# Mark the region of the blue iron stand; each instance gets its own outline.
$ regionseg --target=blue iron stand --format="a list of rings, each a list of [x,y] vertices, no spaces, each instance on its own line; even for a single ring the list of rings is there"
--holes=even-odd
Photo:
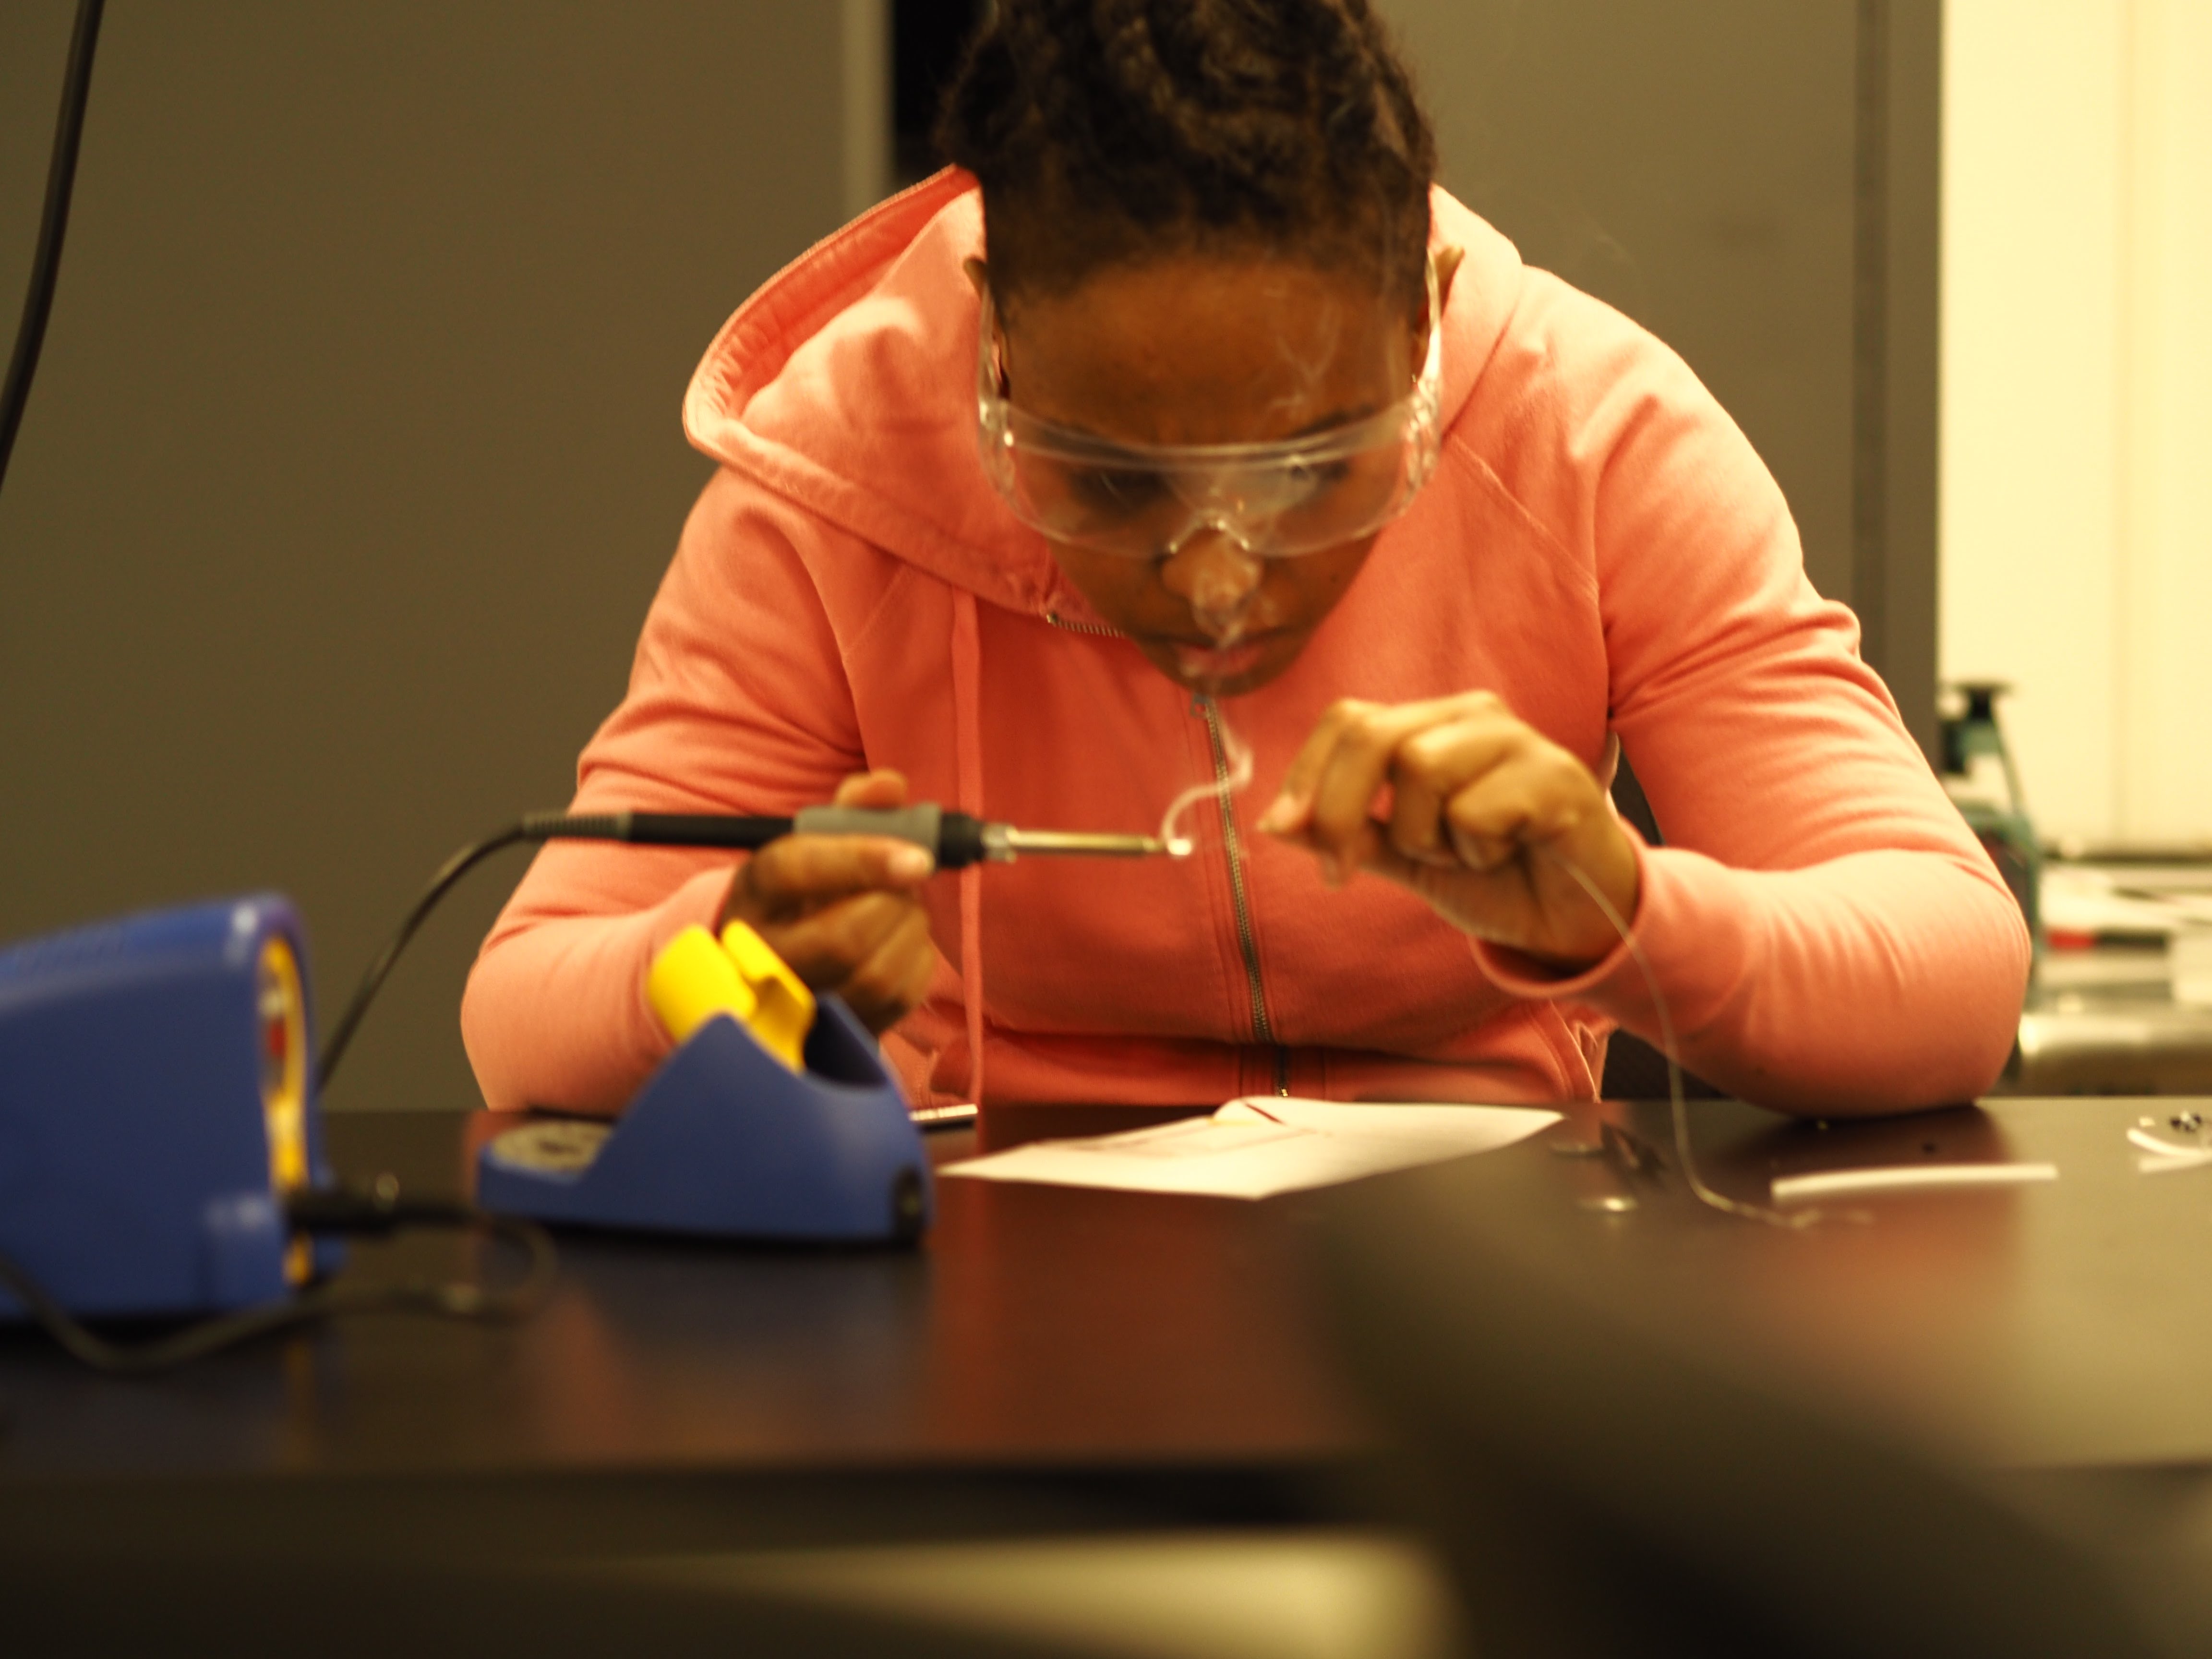
[[[558,1224],[754,1239],[834,1243],[905,1243],[919,1237],[932,1218],[933,1194],[928,1158],[903,1097],[869,1035],[839,1000],[824,997],[805,1048],[805,1073],[792,1073],[728,1015],[712,1018],[665,1060],[612,1127],[570,1120],[532,1121],[499,1134],[478,1154],[477,1202],[485,1210]]]

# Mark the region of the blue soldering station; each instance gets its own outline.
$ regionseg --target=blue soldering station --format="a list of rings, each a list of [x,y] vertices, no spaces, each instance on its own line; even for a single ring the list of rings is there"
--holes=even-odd
[[[295,1229],[295,1202],[331,1184],[322,1141],[314,1064],[304,931],[288,900],[261,895],[147,914],[33,940],[0,953],[0,1256],[73,1317],[173,1316],[228,1312],[284,1298],[337,1263],[336,1247]],[[618,1125],[532,1122],[507,1132],[484,1149],[477,1201],[489,1212],[559,1223],[771,1239],[860,1242],[912,1240],[929,1218],[928,1163],[902,1096],[870,1036],[839,1003],[809,1000],[810,1029],[787,1060],[726,1012],[700,1019]],[[0,1320],[32,1311],[0,1289]]]
[[[317,1225],[376,1224],[373,1201],[333,1202],[319,1121],[319,1093],[405,944],[447,890],[491,853],[514,844],[574,838],[750,850],[792,832],[891,835],[925,845],[943,867],[1037,855],[1147,856],[1164,850],[1154,838],[1019,831],[924,805],[890,811],[815,808],[793,817],[538,814],[464,851],[441,871],[366,976],[319,1060],[314,1055],[306,939],[295,908],[272,894],[192,905],[67,932],[0,951],[0,1259],[71,1317],[216,1314],[267,1306],[300,1291],[338,1259]],[[479,1155],[477,1206],[489,1215],[566,1224],[789,1242],[903,1243],[920,1237],[933,1212],[929,1163],[905,1099],[871,1036],[836,998],[816,999],[750,931],[734,927],[718,942],[702,931],[656,966],[653,994],[678,1045],[616,1123],[529,1120],[493,1139]],[[0,1291],[0,1320],[38,1311]]]
[[[283,1207],[288,1195],[329,1180],[309,1081],[311,1017],[301,921],[287,900],[264,894],[166,911],[57,934],[0,952],[0,1250],[79,1316],[172,1315],[231,1310],[282,1296],[306,1283],[317,1266],[312,1244],[292,1235]],[[21,1304],[0,1291],[0,1315],[21,1316]]]

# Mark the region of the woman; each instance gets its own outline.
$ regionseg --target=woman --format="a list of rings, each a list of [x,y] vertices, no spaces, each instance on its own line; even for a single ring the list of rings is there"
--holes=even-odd
[[[915,849],[869,838],[791,837],[745,861],[568,843],[543,851],[486,944],[463,1006],[469,1050],[491,1103],[617,1110],[666,1050],[640,989],[651,956],[681,926],[739,916],[882,1034],[915,1098],[1201,1103],[1267,1090],[1343,1098],[1541,1100],[1593,1095],[1613,1025],[1656,1036],[1657,1012],[1607,911],[1629,920],[1670,1006],[1685,1065],[1746,1098],[1817,1113],[1905,1109],[1980,1092],[2008,1053],[2029,954],[2021,916],[1857,656],[1852,617],[1810,590],[1787,507],[1749,446],[1680,362],[1622,317],[1519,261],[1510,243],[1432,185],[1433,142],[1403,72],[1362,0],[1003,0],[950,96],[940,136],[956,166],[820,244],[745,304],[708,352],[685,404],[691,439],[723,465],[695,508],[641,639],[629,696],[585,750],[574,809],[785,812],[804,804],[932,799],[1018,825],[1145,829],[1194,777],[1226,777],[1241,736],[1265,793],[1225,801],[1188,860],[1012,866],[937,879]],[[1611,811],[1606,785],[1625,750],[1669,841],[1647,848]]]

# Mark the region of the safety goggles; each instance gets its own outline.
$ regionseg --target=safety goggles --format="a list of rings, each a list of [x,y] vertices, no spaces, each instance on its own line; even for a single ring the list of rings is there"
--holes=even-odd
[[[1441,320],[1437,274],[1432,259],[1427,271],[1429,328],[1425,362],[1408,396],[1372,416],[1300,437],[1275,441],[1161,447],[1114,442],[1027,414],[1009,402],[1000,331],[988,291],[982,299],[978,351],[979,444],[987,475],[1019,520],[1052,540],[1136,558],[1166,557],[1202,531],[1216,531],[1261,557],[1288,557],[1344,544],[1374,533],[1405,511],[1434,467],[1438,445]]]

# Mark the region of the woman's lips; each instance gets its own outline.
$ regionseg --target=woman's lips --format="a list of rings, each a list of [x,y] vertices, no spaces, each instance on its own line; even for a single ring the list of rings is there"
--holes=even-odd
[[[1261,636],[1224,647],[1200,646],[1177,641],[1170,641],[1170,648],[1179,672],[1188,681],[1221,682],[1237,678],[1257,666],[1273,642],[1273,636]]]

